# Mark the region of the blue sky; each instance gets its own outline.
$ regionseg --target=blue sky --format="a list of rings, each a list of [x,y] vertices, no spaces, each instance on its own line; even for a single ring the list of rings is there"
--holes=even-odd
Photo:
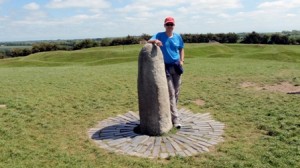
[[[300,0],[149,0],[63,0],[0,0],[0,41],[48,40],[65,39],[91,38],[117,37],[131,35],[152,34],[164,30],[163,21],[166,16],[174,16],[176,23],[175,32],[180,33],[207,33],[250,32],[254,31],[259,32],[280,32],[283,30],[300,30]]]

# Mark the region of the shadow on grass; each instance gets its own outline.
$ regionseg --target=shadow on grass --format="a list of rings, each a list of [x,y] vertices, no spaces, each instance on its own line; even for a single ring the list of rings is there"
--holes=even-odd
[[[300,94],[300,90],[299,92],[289,92],[286,94]]]
[[[92,139],[95,140],[115,140],[125,138],[133,138],[137,136],[150,136],[146,134],[141,133],[139,121],[132,121],[130,122],[120,124],[112,125],[105,127],[97,131],[92,135]],[[169,132],[162,135],[161,136],[163,137],[172,135],[177,133],[178,129],[174,128],[172,128]]]
[[[141,133],[140,128],[139,121],[132,121],[130,122],[117,124],[108,126],[101,129],[97,131],[92,135],[92,139],[97,140],[115,140],[125,138],[133,138],[137,136],[140,136],[145,135]]]

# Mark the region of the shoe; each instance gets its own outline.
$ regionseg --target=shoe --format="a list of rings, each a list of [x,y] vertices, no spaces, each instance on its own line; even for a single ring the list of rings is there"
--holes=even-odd
[[[175,123],[177,124],[174,124],[174,127],[178,129],[179,129],[183,126],[179,123]]]
[[[174,119],[173,122],[173,126],[178,129],[180,129],[182,125],[179,123],[178,119]]]

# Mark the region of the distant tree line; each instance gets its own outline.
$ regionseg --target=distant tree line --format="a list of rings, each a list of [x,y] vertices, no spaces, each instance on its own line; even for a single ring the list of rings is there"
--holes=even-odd
[[[210,42],[227,43],[233,43],[256,44],[294,44],[292,45],[300,44],[300,30],[299,32],[299,36],[292,36],[286,33],[261,34],[254,32],[245,34],[244,33],[242,37],[240,34],[232,33],[226,33],[228,34],[222,33],[214,34],[210,33],[204,34],[181,34],[182,38],[185,43],[206,43]],[[101,40],[100,45],[101,46],[108,46],[125,45],[136,44],[149,40],[152,36],[145,34],[142,35],[137,37],[127,35],[129,36],[122,38],[106,38]]]
[[[9,57],[27,56],[33,53],[61,50],[78,50],[86,48],[105,46],[129,45],[134,44],[144,43],[151,38],[151,35],[143,34],[139,36],[128,36],[120,38],[89,39],[79,40],[59,40],[54,42],[50,42],[44,41],[36,43],[31,43],[31,48],[27,47],[19,48],[21,47],[16,48],[8,49],[0,51],[0,58]],[[284,31],[281,33],[275,33],[271,34],[263,33],[260,34],[255,32],[238,34],[234,33],[222,33],[214,34],[210,33],[204,34],[181,34],[182,37],[185,43],[206,43],[210,42],[227,43],[233,43],[256,44],[286,44],[300,45],[300,31],[292,30],[294,31]],[[10,42],[8,43],[0,43],[0,45],[15,46],[21,46],[19,45],[28,46],[30,42]]]
[[[127,37],[119,38],[105,38],[101,40],[100,46],[110,46],[125,45],[138,44],[144,41],[150,40],[151,36],[147,34],[143,34],[140,36],[132,36],[128,35]]]
[[[287,35],[277,33],[273,34],[261,34],[254,32],[248,34],[242,39],[241,43],[250,44],[285,44],[283,45],[291,44],[295,45],[296,44],[300,44],[300,37],[290,37]]]
[[[237,42],[239,38],[237,34],[233,33],[229,33],[225,34],[223,33],[215,34],[210,33],[206,34],[182,34],[183,41],[186,43],[206,43],[211,42],[228,43],[237,43]]]
[[[127,37],[121,38],[116,38],[94,39],[88,39],[72,41],[68,41],[48,42],[44,42],[32,43],[32,47],[30,48],[17,48],[7,49],[1,52],[0,53],[0,58],[7,57],[5,56],[12,57],[26,56],[34,53],[50,51],[65,50],[78,50],[86,48],[105,46],[129,45],[134,44],[138,44],[141,40],[145,39],[149,39],[151,37],[148,35],[144,34],[140,36],[132,36],[128,35]],[[5,43],[5,45],[9,45],[12,43]],[[18,46],[21,44],[22,43],[18,43]]]
[[[51,51],[64,50],[78,50],[86,48],[96,47],[99,46],[99,40],[89,39],[85,39],[83,40],[70,41],[58,42],[43,42],[33,43],[31,48],[13,48],[9,50],[2,51],[2,57],[6,56],[11,57],[13,57],[26,56],[34,53]]]

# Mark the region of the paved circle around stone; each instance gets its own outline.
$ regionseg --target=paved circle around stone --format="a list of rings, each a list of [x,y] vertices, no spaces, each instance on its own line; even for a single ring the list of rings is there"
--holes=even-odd
[[[88,132],[90,138],[97,143],[100,147],[113,152],[148,158],[167,158],[170,156],[174,156],[178,155],[183,157],[190,156],[209,151],[209,147],[223,141],[222,135],[225,124],[221,123],[212,119],[209,113],[199,114],[195,114],[188,110],[184,109],[179,109],[179,119],[182,125],[182,127],[176,133],[172,134],[171,133],[163,136],[151,136],[138,134],[134,132],[134,128],[139,125],[139,115],[130,111],[128,113],[107,119],[99,122],[95,128],[91,128]]]

